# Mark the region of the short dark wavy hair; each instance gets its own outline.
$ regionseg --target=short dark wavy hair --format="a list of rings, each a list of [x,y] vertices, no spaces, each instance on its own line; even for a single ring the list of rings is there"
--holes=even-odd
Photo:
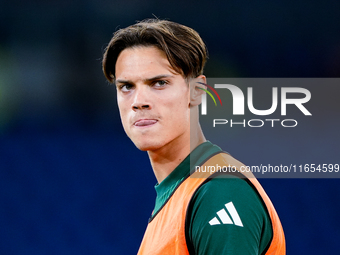
[[[193,29],[177,23],[165,20],[153,19],[147,19],[115,32],[104,53],[102,64],[103,71],[105,76],[109,82],[113,82],[115,78],[115,67],[118,56],[124,49],[141,46],[155,46],[165,53],[170,64],[177,73],[181,74],[186,78],[194,78],[202,74],[205,63],[208,57],[208,54],[206,46],[199,34]]]

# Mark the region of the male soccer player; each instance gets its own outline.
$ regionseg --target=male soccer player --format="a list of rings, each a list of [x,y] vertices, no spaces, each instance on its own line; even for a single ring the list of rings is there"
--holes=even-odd
[[[118,105],[122,122],[125,132],[140,150],[147,151],[158,183],[155,188],[157,194],[155,206],[138,253],[145,255],[160,254],[158,255],[207,254],[211,255],[232,254],[242,255],[249,254],[285,254],[285,238],[279,218],[271,202],[262,187],[253,176],[236,173],[201,174],[194,169],[198,166],[202,168],[209,166],[233,166],[240,170],[241,163],[205,139],[198,120],[198,106],[201,102],[201,98],[206,78],[203,74],[203,68],[207,58],[207,51],[204,43],[196,31],[188,27],[167,20],[150,19],[117,31],[106,48],[103,59],[103,70],[107,79],[116,84]]]

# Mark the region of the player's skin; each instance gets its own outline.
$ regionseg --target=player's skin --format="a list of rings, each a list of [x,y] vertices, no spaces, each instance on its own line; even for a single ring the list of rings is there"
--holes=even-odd
[[[198,106],[201,102],[202,90],[195,88],[200,85],[197,82],[207,83],[205,76],[201,75],[194,79],[185,79],[182,74],[176,73],[171,66],[164,52],[153,46],[136,46],[138,47],[128,48],[123,50],[118,57],[115,68],[115,72],[117,92],[117,99],[121,118],[124,129],[128,136],[140,150],[147,151],[158,183],[165,179],[181,162],[194,148],[205,141],[198,119]]]

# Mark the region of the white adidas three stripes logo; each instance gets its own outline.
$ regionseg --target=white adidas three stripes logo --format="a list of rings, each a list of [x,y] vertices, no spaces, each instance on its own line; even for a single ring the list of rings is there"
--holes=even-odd
[[[217,214],[219,218],[215,217],[209,221],[209,224],[212,225],[220,225],[222,221],[222,224],[234,224],[237,226],[243,227],[243,224],[237,212],[235,207],[232,202],[228,202],[230,203],[225,204],[226,210],[224,208],[217,212]],[[231,217],[231,219],[229,216],[227,212],[227,211],[228,211]],[[219,220],[220,218],[221,222]]]

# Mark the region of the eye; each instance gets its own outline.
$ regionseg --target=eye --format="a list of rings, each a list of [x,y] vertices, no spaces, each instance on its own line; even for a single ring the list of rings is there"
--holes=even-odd
[[[163,87],[168,84],[168,81],[162,80],[157,80],[159,81],[155,81],[153,85],[155,87],[159,87],[157,88]]]
[[[133,85],[129,84],[122,84],[124,85],[120,85],[119,84],[118,89],[123,92],[127,92],[131,90],[133,87]]]

